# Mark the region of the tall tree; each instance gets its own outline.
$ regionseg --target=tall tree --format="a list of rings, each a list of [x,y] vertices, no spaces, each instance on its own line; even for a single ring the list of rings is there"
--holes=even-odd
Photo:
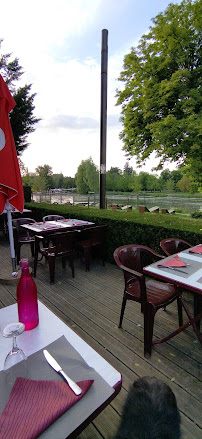
[[[130,176],[133,174],[133,167],[131,167],[129,166],[129,162],[127,161],[124,166],[124,168],[123,172]]]
[[[107,172],[112,175],[118,174],[116,175],[121,175],[122,173],[121,169],[117,167],[111,167],[109,171]]]
[[[75,183],[76,185],[75,181],[75,178],[73,177],[64,177],[64,188],[75,188]]]
[[[123,147],[129,157],[135,155],[140,166],[154,150],[160,160],[156,169],[162,169],[165,161],[173,161],[178,164],[183,163],[188,167],[193,178],[202,181],[202,155],[201,132],[202,125],[201,110],[201,39],[202,17],[202,1],[183,0],[180,4],[170,4],[164,13],[160,13],[153,19],[153,23],[148,34],[142,36],[137,47],[124,57],[124,69],[121,73],[119,79],[126,87],[122,90],[117,91],[117,105],[122,105],[122,114],[121,118],[124,128],[120,135],[124,143]]]
[[[97,192],[99,187],[99,174],[98,170],[91,157],[89,159],[85,160],[82,161],[77,170],[76,177],[75,175],[77,190],[77,192],[81,194],[86,194],[89,192]]]
[[[119,191],[120,189],[120,182],[122,178],[122,172],[120,168],[116,167],[111,167],[110,170],[107,171],[106,176],[106,189],[109,191]]]
[[[184,175],[182,179],[178,181],[177,186],[178,188],[179,186],[180,191],[184,193],[187,192],[191,192],[191,181],[189,177]]]
[[[52,174],[52,180],[53,188],[64,188],[64,177],[62,173],[58,174]]]
[[[34,184],[34,190],[45,190],[50,189],[52,186],[52,169],[49,165],[45,164],[44,166],[39,166],[35,169],[37,177],[35,177]],[[37,189],[35,187],[37,184]]]
[[[147,172],[141,171],[139,174],[139,182],[141,189],[141,190],[146,191],[150,190],[150,183],[149,185],[150,179],[150,174]]]
[[[11,92],[16,103],[16,105],[10,113],[9,115],[16,147],[17,154],[19,155],[26,149],[28,145],[27,138],[28,134],[34,131],[36,123],[40,120],[33,115],[35,107],[33,103],[36,94],[31,94],[31,84],[23,86],[24,87],[17,88],[15,83],[20,79],[23,74],[22,68],[19,64],[19,60],[17,58],[11,59],[11,53],[8,54],[0,54],[0,72],[8,86],[10,91]],[[0,39],[0,50],[2,43],[3,39]]]

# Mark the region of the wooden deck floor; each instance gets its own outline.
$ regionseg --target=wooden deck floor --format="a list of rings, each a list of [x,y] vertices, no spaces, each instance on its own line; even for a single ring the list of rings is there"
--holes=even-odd
[[[148,375],[154,376],[162,380],[170,386],[175,394],[181,414],[183,439],[201,439],[201,412],[200,408],[201,390],[200,378],[201,362],[201,348],[192,329],[188,329],[168,342],[154,347],[151,358],[145,359],[143,353],[143,317],[140,312],[140,306],[133,302],[127,304],[123,324],[123,329],[118,329],[118,324],[123,292],[123,276],[121,270],[114,265],[108,264],[104,267],[97,261],[92,264],[90,272],[86,273],[84,264],[78,259],[75,264],[75,278],[72,280],[69,268],[62,270],[60,262],[57,263],[56,280],[54,285],[49,284],[48,267],[44,261],[39,263],[36,281],[39,299],[95,349],[122,374],[123,380],[122,390],[114,400],[80,435],[79,439],[107,439],[112,438],[116,431],[120,420],[121,412],[129,387],[137,377]],[[177,325],[177,308],[174,304],[169,306],[165,312],[161,310],[156,314],[154,336],[160,338]],[[0,282],[0,307],[7,306],[16,302],[16,285]],[[0,235],[0,275],[2,266],[11,264],[8,242]],[[28,256],[31,262],[31,253],[29,247],[22,246],[22,257]],[[192,304],[192,295],[186,295],[188,302]]]

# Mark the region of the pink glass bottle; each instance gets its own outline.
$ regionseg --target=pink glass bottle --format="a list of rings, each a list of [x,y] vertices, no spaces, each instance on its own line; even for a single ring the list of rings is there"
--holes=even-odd
[[[25,324],[25,331],[30,330],[34,328],[38,325],[39,321],[38,311],[37,292],[37,288],[35,283],[30,273],[29,268],[28,259],[23,259],[20,261],[21,273],[21,277],[18,284],[17,289],[17,297],[18,311],[19,321]]]

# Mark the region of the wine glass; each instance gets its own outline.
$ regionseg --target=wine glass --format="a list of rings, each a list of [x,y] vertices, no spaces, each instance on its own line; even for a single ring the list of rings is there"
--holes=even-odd
[[[28,359],[22,349],[20,349],[17,345],[16,337],[20,335],[25,329],[25,325],[22,323],[18,322],[16,323],[12,323],[3,328],[2,333],[3,336],[7,338],[13,338],[12,348],[11,350],[7,355],[4,362],[4,370],[9,372],[7,373],[10,384],[14,382],[16,377],[18,376],[25,377],[27,373],[27,369],[24,360]],[[21,362],[22,361],[23,361],[23,362],[19,369],[19,372],[12,369],[10,370],[11,367],[16,365],[16,364]]]

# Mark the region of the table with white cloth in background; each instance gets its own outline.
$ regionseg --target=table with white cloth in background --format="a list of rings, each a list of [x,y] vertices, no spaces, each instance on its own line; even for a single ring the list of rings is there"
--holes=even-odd
[[[19,336],[18,343],[19,347],[23,349],[27,357],[35,353],[46,347],[53,342],[58,340],[63,335],[69,343],[79,354],[85,361],[90,368],[93,368],[112,389],[112,395],[106,401],[102,402],[100,406],[93,410],[89,417],[83,421],[78,417],[77,423],[75,429],[71,434],[71,438],[77,436],[116,396],[120,391],[122,383],[122,377],[120,373],[69,327],[42,303],[38,300],[39,308],[39,325],[31,331],[26,331]],[[69,437],[66,432],[67,423],[65,419],[66,414],[64,414],[38,437],[45,439],[60,437],[63,438]],[[0,309],[0,326],[1,328],[10,323],[18,321],[17,304]],[[5,338],[0,335],[0,370],[3,369],[4,360],[11,347],[12,342],[10,338]],[[81,400],[85,400],[85,396]],[[56,377],[57,380],[57,375],[55,371]]]
[[[192,326],[200,342],[201,342],[201,338],[199,330],[199,325],[202,314],[201,310],[202,298],[202,253],[193,253],[192,247],[177,254],[187,267],[166,267],[165,265],[161,265],[161,261],[158,261],[143,268],[144,274],[166,282],[169,282],[175,285],[179,288],[179,296],[183,307],[189,319],[185,324],[172,333],[172,336],[176,335],[190,325]],[[183,289],[187,290],[193,293],[194,297],[194,315],[193,317],[181,293]],[[165,263],[168,259],[168,261],[174,257],[173,255],[162,260]]]

